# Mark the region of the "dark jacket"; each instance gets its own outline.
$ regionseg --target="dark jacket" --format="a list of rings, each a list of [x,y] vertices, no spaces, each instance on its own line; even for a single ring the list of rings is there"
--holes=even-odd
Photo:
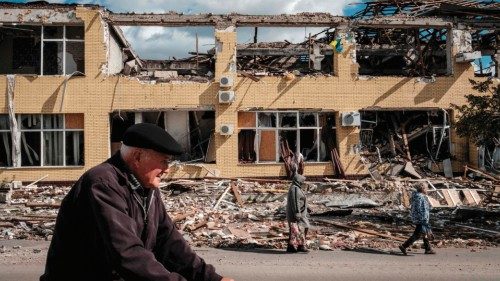
[[[308,215],[307,204],[307,199],[305,194],[301,188],[305,181],[305,177],[297,173],[296,173],[289,188],[287,199],[286,212],[287,219],[288,223],[295,222],[308,229],[310,226]]]
[[[222,277],[215,273],[213,266],[207,264],[194,252],[176,229],[171,219],[167,214],[158,189],[153,189],[141,195],[131,182],[131,176],[118,152],[112,158],[88,171],[77,181],[63,201],[57,218],[54,235],[48,253],[45,272],[40,281],[73,280],[91,281],[110,280],[200,280],[219,281]]]

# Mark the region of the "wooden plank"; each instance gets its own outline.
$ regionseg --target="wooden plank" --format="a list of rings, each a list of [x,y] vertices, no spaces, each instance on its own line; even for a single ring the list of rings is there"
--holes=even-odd
[[[30,202],[25,203],[26,207],[37,208],[60,208],[61,204],[59,203],[53,203],[55,204],[50,203],[46,203]]]
[[[408,192],[406,189],[403,189],[402,194],[402,201],[403,205],[405,208],[409,208],[410,206],[410,202]]]
[[[460,205],[462,205],[462,203],[459,196],[458,191],[451,189],[441,189],[441,190],[446,201],[448,206],[453,207]]]
[[[438,207],[443,207],[438,200],[435,199],[429,196],[427,197],[428,199],[430,204],[433,208]]]
[[[193,226],[189,227],[189,229],[191,232],[203,227],[206,226],[208,221],[206,220],[204,220],[202,221],[197,224]]]
[[[234,195],[239,206],[243,206],[244,204],[244,203],[241,197],[239,189],[236,183],[231,183],[231,187]]]
[[[229,226],[228,229],[232,235],[239,239],[248,239],[253,237],[247,232],[247,231],[233,227]]]
[[[374,235],[392,240],[398,241],[400,242],[404,242],[407,240],[402,238],[401,238],[381,233],[371,230],[363,229],[354,227],[336,222],[331,221],[322,219],[313,219],[313,221],[319,222],[331,225],[342,228],[349,229],[369,234]]]
[[[231,188],[231,186],[228,186],[219,198],[214,207],[214,210],[216,210],[223,199],[227,193]]]
[[[472,196],[478,205],[480,204],[482,200],[480,196],[479,195],[477,190],[470,190],[470,191],[472,195]]]
[[[240,112],[242,111],[238,112],[238,128],[255,128],[256,126],[256,113],[254,112]]]
[[[412,176],[419,179],[422,179],[422,177],[415,169],[412,163],[408,161],[405,165],[404,170],[406,172]]]
[[[339,173],[341,177],[342,178],[346,178],[345,170],[340,159],[340,157],[336,148],[333,148],[332,150],[335,158],[335,162],[337,166]]]
[[[464,175],[467,170],[470,170],[480,175],[485,178],[489,179],[496,182],[496,181],[500,181],[500,179],[493,176],[482,171],[475,169],[472,168],[468,166],[465,166],[465,170]]]
[[[7,228],[14,227],[14,224],[10,222],[0,222],[0,228],[4,227]]]
[[[276,142],[275,131],[261,131],[260,137],[259,148],[259,161],[275,161],[276,159]]]
[[[84,115],[82,114],[65,114],[65,123],[66,129],[84,129]]]
[[[185,213],[183,214],[177,215],[172,219],[174,223],[180,222],[181,221],[194,214],[192,213]]]
[[[468,205],[477,205],[477,204],[474,199],[470,191],[471,190],[464,189],[466,190],[462,190],[463,193],[465,198],[465,203]]]

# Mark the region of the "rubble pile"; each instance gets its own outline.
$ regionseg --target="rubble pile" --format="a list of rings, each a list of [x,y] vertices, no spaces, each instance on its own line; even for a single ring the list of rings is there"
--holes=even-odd
[[[195,246],[251,248],[255,247],[285,249],[289,230],[285,215],[286,198],[289,181],[275,180],[227,180],[205,179],[201,180],[178,180],[166,183],[160,188],[167,210],[186,240]],[[312,225],[307,238],[310,248],[323,250],[342,249],[379,249],[394,248],[408,237],[414,230],[409,217],[408,199],[414,183],[420,181],[404,178],[379,182],[368,178],[363,180],[335,180],[327,179],[323,182],[307,182],[308,199]],[[433,243],[438,247],[466,247],[474,250],[498,245],[500,235],[499,209],[496,201],[498,197],[498,182],[482,180],[478,181],[456,178],[449,180],[435,178],[428,180],[436,189],[430,192],[431,201],[435,206],[431,215],[431,222],[436,238]],[[71,187],[39,186],[33,185],[27,188],[19,185],[10,190],[10,200],[0,205],[0,239],[20,239],[47,240],[51,239],[57,213],[61,200]],[[469,202],[464,194],[465,186],[479,195],[480,203]],[[449,191],[456,191],[456,205],[452,207],[445,204],[448,197],[442,196]]]

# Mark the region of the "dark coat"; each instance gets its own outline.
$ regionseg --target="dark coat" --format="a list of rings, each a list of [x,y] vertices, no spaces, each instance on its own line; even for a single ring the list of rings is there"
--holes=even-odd
[[[301,188],[305,181],[305,177],[297,173],[296,173],[289,188],[288,192],[286,210],[286,214],[288,223],[295,222],[306,228],[310,228],[309,217],[307,207],[307,198],[305,194]]]
[[[167,214],[158,189],[149,190],[149,195],[142,197],[130,182],[131,178],[119,152],[105,162],[89,170],[77,181],[63,201],[56,221],[55,232],[48,253],[45,272],[40,281],[73,280],[97,281],[112,280],[194,280],[219,281],[222,277],[215,273],[213,266],[207,264],[194,252],[176,229],[171,219]]]

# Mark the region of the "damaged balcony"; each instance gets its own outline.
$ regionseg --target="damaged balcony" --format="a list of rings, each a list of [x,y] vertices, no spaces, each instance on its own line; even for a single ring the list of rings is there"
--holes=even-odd
[[[255,27],[252,38],[249,40],[244,40],[240,34],[248,33],[248,28],[242,27],[238,29],[239,41],[247,42],[253,40],[253,43],[241,43],[237,45],[237,67],[240,74],[244,76],[268,76],[283,75],[291,72],[294,76],[313,75],[324,75],[331,76],[333,73],[333,58],[334,50],[339,51],[340,46],[335,47],[337,42],[334,28],[321,28],[321,31],[313,34],[304,30],[304,28],[263,28]],[[281,41],[266,41],[265,39],[275,40],[278,37],[286,37],[288,34],[288,38]],[[299,42],[292,42],[291,37],[304,39]],[[259,40],[259,33],[262,33],[264,38]],[[301,32],[303,36],[299,35]]]
[[[176,157],[175,160],[182,162],[194,162],[215,163],[215,145],[214,141],[215,121],[215,111],[211,110],[167,110],[165,111],[147,111],[143,112],[121,111],[112,113],[110,117],[111,137],[110,141],[112,154],[118,151],[122,137],[126,129],[132,125],[138,123],[150,123],[155,124],[168,131],[176,141],[180,143],[184,151],[182,155]]]

